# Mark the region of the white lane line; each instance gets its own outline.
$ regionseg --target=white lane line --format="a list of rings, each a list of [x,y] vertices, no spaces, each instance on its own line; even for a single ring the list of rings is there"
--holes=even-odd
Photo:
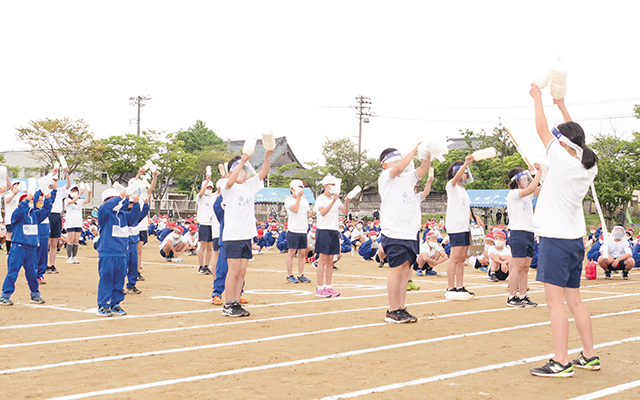
[[[504,328],[500,328],[486,331],[453,335],[437,338],[401,343],[339,353],[311,358],[237,369],[208,374],[175,379],[160,381],[137,385],[89,392],[53,398],[49,400],[70,400],[110,394],[128,392],[138,390],[216,378],[222,376],[235,375],[248,372],[266,370],[348,357],[376,352],[453,339],[484,335],[536,326],[549,325],[551,322],[544,322]],[[553,353],[511,362],[487,366],[441,375],[441,379],[459,376],[515,365],[519,363],[538,361],[553,357]],[[640,336],[594,346],[598,348],[640,340]],[[357,392],[357,396],[380,391],[380,387]],[[387,390],[394,389],[398,387],[407,386],[407,383],[390,385]],[[335,399],[348,397],[357,397],[345,394],[329,398]],[[572,354],[581,350],[575,349],[570,351]],[[619,313],[612,313],[607,316],[616,315]],[[433,377],[425,379],[433,381]]]
[[[397,383],[358,391],[325,397],[320,400],[334,400],[358,397],[364,395],[382,392],[390,390],[397,389],[409,386],[414,386],[436,381],[468,375],[476,373],[499,369],[548,359],[554,357],[553,353],[544,355],[526,358],[514,361],[480,367],[448,373],[401,383]],[[603,348],[638,341],[640,337],[633,337],[625,339],[604,343],[594,346],[594,348]],[[568,354],[575,354],[582,350],[582,348],[568,350]],[[583,400],[582,396],[571,400]],[[584,399],[591,399],[591,397],[585,397]]]
[[[590,400],[599,398],[613,394],[619,393],[623,391],[638,387],[640,387],[640,380],[630,382],[605,389],[573,398],[568,400]]]

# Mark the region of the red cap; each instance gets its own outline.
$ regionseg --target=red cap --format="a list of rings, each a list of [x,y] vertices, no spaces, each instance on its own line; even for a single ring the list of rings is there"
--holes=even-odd
[[[426,236],[427,239],[431,237],[436,235],[434,231],[431,231],[427,233]]]
[[[313,230],[317,230],[317,226],[315,225],[314,225],[310,228]]]
[[[499,236],[503,238],[504,239],[506,239],[506,234],[502,231],[497,231],[494,233],[494,237],[498,238],[497,237]]]
[[[493,234],[491,233],[489,233],[489,234],[485,236],[485,240],[488,239],[494,241],[495,239]]]
[[[24,194],[20,196],[19,201],[20,202],[21,202],[27,197],[27,193],[24,193]]]
[[[373,236],[377,235],[377,232],[373,230],[371,230],[370,232],[369,230],[368,236]]]
[[[196,231],[198,230],[197,225],[193,224],[191,224],[188,226],[188,230],[191,231]]]
[[[257,231],[257,235],[259,236],[263,236],[264,234],[264,233],[263,229],[258,229]]]
[[[274,230],[278,228],[277,225],[273,224],[270,226],[271,227],[269,228]]]

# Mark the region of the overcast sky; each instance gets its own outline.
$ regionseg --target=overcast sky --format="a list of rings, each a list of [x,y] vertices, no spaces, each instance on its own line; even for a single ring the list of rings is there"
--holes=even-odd
[[[566,101],[570,112],[589,134],[640,131],[640,120],[631,118],[633,105],[640,104],[640,84],[638,38],[640,1],[543,1],[529,2],[507,1],[392,2],[366,1],[239,1],[235,2],[199,1],[164,2],[131,0],[106,2],[80,1],[3,2],[0,8],[0,133],[2,150],[22,148],[15,138],[15,128],[46,117],[84,119],[98,138],[135,132],[136,107],[130,106],[129,97],[143,95],[151,97],[142,110],[142,128],[171,132],[187,128],[200,118],[223,139],[243,139],[257,129],[272,129],[277,136],[286,136],[300,161],[322,161],[321,147],[325,140],[350,136],[357,142],[358,124],[353,107],[357,95],[370,96],[375,117],[363,127],[363,145],[376,159],[382,149],[392,146],[406,151],[418,141],[434,135],[456,137],[459,130],[492,130],[501,116],[517,135],[533,135],[533,110],[528,88],[548,50],[558,50],[568,68],[568,90]],[[543,93],[551,122],[561,122],[547,89]]]

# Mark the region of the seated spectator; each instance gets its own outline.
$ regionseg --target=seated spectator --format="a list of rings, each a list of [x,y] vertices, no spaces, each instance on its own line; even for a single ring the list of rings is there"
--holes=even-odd
[[[494,245],[489,249],[488,253],[490,261],[489,272],[489,281],[495,282],[499,281],[503,281],[507,279],[509,274],[509,265],[512,257],[510,248],[506,244],[506,234],[501,230],[494,231]]]
[[[534,270],[537,269],[538,261],[539,245],[538,241],[538,237],[536,235],[534,242],[534,254],[529,268]]]
[[[185,236],[186,242],[186,247],[185,256],[192,255],[197,255],[198,250],[199,246],[199,242],[198,227],[194,224],[190,224],[187,228],[188,232]]]
[[[636,240],[635,244],[632,249],[632,256],[635,262],[635,264],[634,268],[640,268],[640,234],[636,237]]]
[[[176,225],[172,224],[168,224],[166,229],[170,229],[170,234],[167,234],[160,245],[160,255],[168,262],[179,262],[184,261],[179,257],[187,248],[186,239],[182,233],[182,229]]]
[[[311,262],[311,263],[315,262],[316,258],[315,257],[315,244],[317,227],[314,224],[310,229],[307,235],[307,253],[305,258],[305,262]]]
[[[379,246],[379,242],[377,240],[377,233],[372,230],[368,232],[369,239],[362,243],[358,249],[358,254],[362,257],[362,261],[373,261],[373,258],[376,254],[377,250]]]
[[[603,237],[599,235],[599,239],[594,242],[591,247],[587,253],[587,258],[590,262],[591,261],[597,262],[601,255],[601,247],[603,243]]]
[[[344,225],[342,228],[339,226],[340,239],[341,253],[348,253],[353,251],[353,247],[350,240],[348,235],[349,231],[344,229]]]
[[[628,273],[635,265],[635,261],[632,256],[632,252],[628,242],[625,238],[625,231],[623,226],[617,225],[613,228],[611,236],[608,241],[608,257],[601,255],[598,259],[598,263],[605,272],[605,279],[611,279],[611,271],[622,271],[622,278],[626,280],[628,277]]]
[[[265,245],[267,248],[267,250],[269,250],[275,245],[278,235],[277,225],[273,224],[268,227],[267,231],[264,235],[264,241]]]
[[[630,243],[630,247],[634,247],[633,246],[634,237],[633,239],[634,232],[633,228],[627,228],[627,230],[625,232],[626,238],[629,243]]]
[[[288,225],[289,224],[285,223],[282,232],[279,233],[276,243],[276,246],[280,253],[288,253],[287,240]]]
[[[494,241],[494,237],[492,233],[485,236],[484,243],[484,250],[483,254],[477,257],[470,257],[469,262],[470,260],[470,265],[474,267],[474,268],[483,272],[487,272],[490,262],[489,254],[488,253],[489,249],[495,245]]]
[[[417,258],[414,266],[417,276],[428,275],[437,275],[436,271],[433,270],[436,266],[443,263],[449,259],[442,247],[438,244],[436,231],[430,231],[426,237],[426,241],[423,242],[420,247],[420,253]]]
[[[351,244],[355,246],[357,250],[362,243],[363,243],[368,239],[365,235],[364,230],[364,226],[362,222],[363,221],[358,221],[356,225],[352,231],[351,232]]]
[[[252,247],[255,251],[256,249],[253,247],[257,247],[257,250],[256,254],[262,254],[262,250],[265,246],[266,248],[266,243],[264,239],[264,229],[258,227],[257,232],[257,236],[253,238],[253,245]]]

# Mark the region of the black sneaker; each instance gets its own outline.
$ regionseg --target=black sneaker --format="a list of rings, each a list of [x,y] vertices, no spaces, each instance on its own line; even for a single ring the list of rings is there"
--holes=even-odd
[[[239,303],[235,303],[237,308],[239,309],[242,314],[241,316],[249,316],[251,315],[250,312],[243,308]]]
[[[145,279],[138,271],[137,281],[145,281]]]
[[[455,297],[457,293],[457,289],[455,287],[453,288],[447,289],[445,293],[445,298],[448,300],[455,300]]]
[[[472,297],[476,295],[475,294],[474,292],[470,292],[463,286],[464,287],[457,288],[457,292],[462,293],[466,293]]]
[[[45,269],[45,273],[55,274],[59,273],[59,272],[53,264],[52,266],[48,267]]]
[[[538,303],[533,302],[529,297],[525,295],[525,297],[520,299],[520,300],[527,308],[532,307],[537,307],[538,305]]]
[[[200,266],[198,270],[198,274],[204,275],[206,274],[206,270],[205,268],[207,267],[203,266]]]
[[[492,282],[498,282],[498,279],[495,273],[494,274],[493,272],[489,274],[488,280]]]
[[[333,264],[333,269],[334,271],[339,269],[334,265]]]
[[[622,274],[622,279],[624,280],[628,280],[628,271],[623,271]]]
[[[593,358],[586,359],[581,351],[578,358],[571,361],[571,364],[575,367],[595,371],[600,370],[601,364],[598,356],[591,357]]]
[[[522,300],[521,300],[516,296],[511,296],[513,297],[509,297],[506,303],[507,305],[508,306],[520,308],[524,308],[526,306],[525,305]]]
[[[532,375],[544,377],[572,377],[574,372],[573,366],[571,362],[565,366],[558,362],[552,359],[550,359],[544,366],[537,368],[530,369],[530,372]]]
[[[408,312],[406,308],[398,310],[398,312],[407,316],[408,318],[409,316],[409,321],[410,323],[414,323],[417,322],[418,318],[414,316],[409,313]]]
[[[211,269],[207,266],[205,266],[206,274],[207,275],[212,275],[212,273]]]
[[[242,316],[242,312],[233,305],[235,304],[230,303],[226,303],[223,308],[222,313],[223,316],[235,317],[239,317]]]
[[[384,262],[379,262],[379,268],[380,268],[384,267]]]
[[[387,311],[385,317],[385,321],[387,322],[398,323],[408,323],[411,321],[410,320],[409,316],[405,314],[400,312],[400,310],[395,310],[393,311]]]
[[[605,271],[605,279],[611,279],[611,271]]]
[[[126,292],[128,294],[140,294],[142,291],[136,288],[136,286],[130,286],[132,287],[127,287]]]

